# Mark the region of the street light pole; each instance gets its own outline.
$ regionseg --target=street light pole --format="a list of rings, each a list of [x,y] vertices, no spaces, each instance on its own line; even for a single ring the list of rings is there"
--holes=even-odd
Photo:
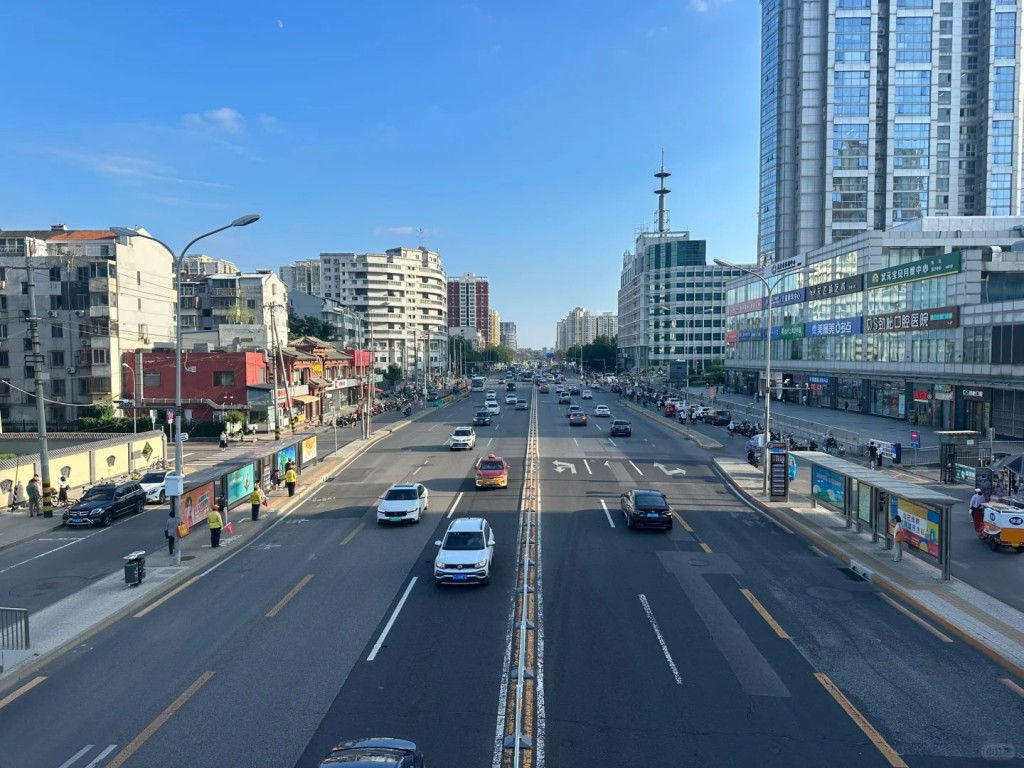
[[[176,302],[175,324],[176,328],[175,375],[175,426],[174,431],[175,473],[180,483],[183,476],[183,448],[181,438],[182,412],[182,340],[181,307],[181,268],[183,260],[189,249],[199,241],[233,227],[243,227],[258,221],[261,217],[256,214],[250,214],[241,217],[226,225],[202,234],[192,239],[177,256],[167,244],[152,236],[130,228],[118,227],[111,227],[110,230],[119,237],[140,237],[151,240],[163,246],[170,254],[173,261]],[[180,524],[182,520],[180,494],[172,497],[172,505],[176,521]],[[180,565],[180,544],[175,545],[175,563]]]
[[[137,385],[135,380],[136,378],[134,369],[127,363],[122,362],[122,368],[128,369],[132,374],[132,408],[133,430],[133,436],[137,435],[137,417],[136,398]],[[129,457],[130,471],[134,473],[134,445],[129,450]],[[122,386],[122,396],[124,388]]]
[[[762,274],[752,269],[737,265],[722,259],[714,259],[715,264],[739,270],[755,277],[764,285],[767,295],[767,299],[765,307],[766,322],[765,337],[766,341],[765,350],[765,427],[763,453],[763,485],[762,492],[767,493],[768,489],[768,444],[771,436],[770,419],[771,389],[771,353],[772,331],[771,323],[772,311],[772,296],[774,291],[782,282],[786,273],[782,273],[773,287]]]

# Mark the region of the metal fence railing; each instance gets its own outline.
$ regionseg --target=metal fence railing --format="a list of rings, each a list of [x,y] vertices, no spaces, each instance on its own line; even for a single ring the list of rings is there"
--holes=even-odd
[[[0,607],[0,649],[7,650],[28,650],[30,646],[29,627],[29,613],[27,609],[17,608]]]

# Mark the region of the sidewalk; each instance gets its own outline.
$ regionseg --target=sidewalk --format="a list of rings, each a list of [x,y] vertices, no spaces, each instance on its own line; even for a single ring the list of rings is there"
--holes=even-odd
[[[870,532],[857,534],[854,528],[846,528],[843,516],[822,506],[812,507],[808,472],[803,472],[792,485],[788,503],[767,502],[762,491],[762,473],[740,459],[718,458],[713,463],[739,492],[779,522],[806,537],[866,579],[897,597],[940,627],[953,634],[1012,671],[1020,680],[1024,680],[1024,614],[954,577],[948,582],[942,581],[938,569],[906,550],[900,563],[892,562],[892,549],[886,549],[884,542],[872,544]]]
[[[289,498],[285,490],[270,492],[270,506],[257,522],[252,521],[248,504],[239,505],[233,513],[225,514],[225,521],[233,524],[235,534],[222,538],[222,546],[217,553],[210,547],[207,527],[202,524],[195,526],[189,536],[180,540],[182,565],[176,566],[164,546],[147,554],[146,576],[142,584],[132,587],[125,586],[123,572],[116,572],[30,616],[31,649],[26,651],[0,651],[0,693],[35,675],[42,667],[114,623],[166,595],[183,582],[206,569],[211,563],[239,550],[230,545],[244,536],[250,543],[322,485],[320,481],[332,476],[371,446],[414,420],[416,416],[381,427],[369,439],[350,442],[306,471],[307,481],[299,484],[294,497]],[[28,518],[27,511],[13,517],[8,536],[21,536],[23,540],[60,526],[57,511],[53,519]]]

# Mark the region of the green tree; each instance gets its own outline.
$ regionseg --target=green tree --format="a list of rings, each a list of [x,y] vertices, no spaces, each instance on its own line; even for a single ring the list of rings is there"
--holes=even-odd
[[[229,310],[226,316],[226,322],[230,324],[254,324],[258,321],[255,312],[239,303],[235,303]]]
[[[393,385],[400,381],[402,377],[402,369],[396,364],[392,363],[388,365],[387,370],[382,374],[382,378]]]

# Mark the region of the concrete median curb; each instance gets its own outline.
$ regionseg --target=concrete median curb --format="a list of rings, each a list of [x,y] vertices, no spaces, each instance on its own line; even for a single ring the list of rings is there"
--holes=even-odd
[[[706,450],[718,450],[722,448],[723,444],[711,438],[701,434],[693,430],[688,429],[679,423],[677,418],[673,417],[667,423],[656,419],[652,419],[668,426],[675,431],[695,443],[700,447]],[[649,419],[653,415],[645,408],[623,399],[621,402],[629,409],[637,412],[646,414]],[[661,416],[656,411],[654,415]]]
[[[730,486],[745,499],[765,513],[793,529],[799,534],[833,556],[856,573],[902,601],[1015,675],[1024,681],[1024,667],[1004,656],[991,646],[967,630],[918,600],[913,593],[871,567],[857,560],[855,556],[832,541],[801,520],[798,513],[785,511],[787,507],[771,505],[745,488],[727,471],[715,462],[715,469]]]

